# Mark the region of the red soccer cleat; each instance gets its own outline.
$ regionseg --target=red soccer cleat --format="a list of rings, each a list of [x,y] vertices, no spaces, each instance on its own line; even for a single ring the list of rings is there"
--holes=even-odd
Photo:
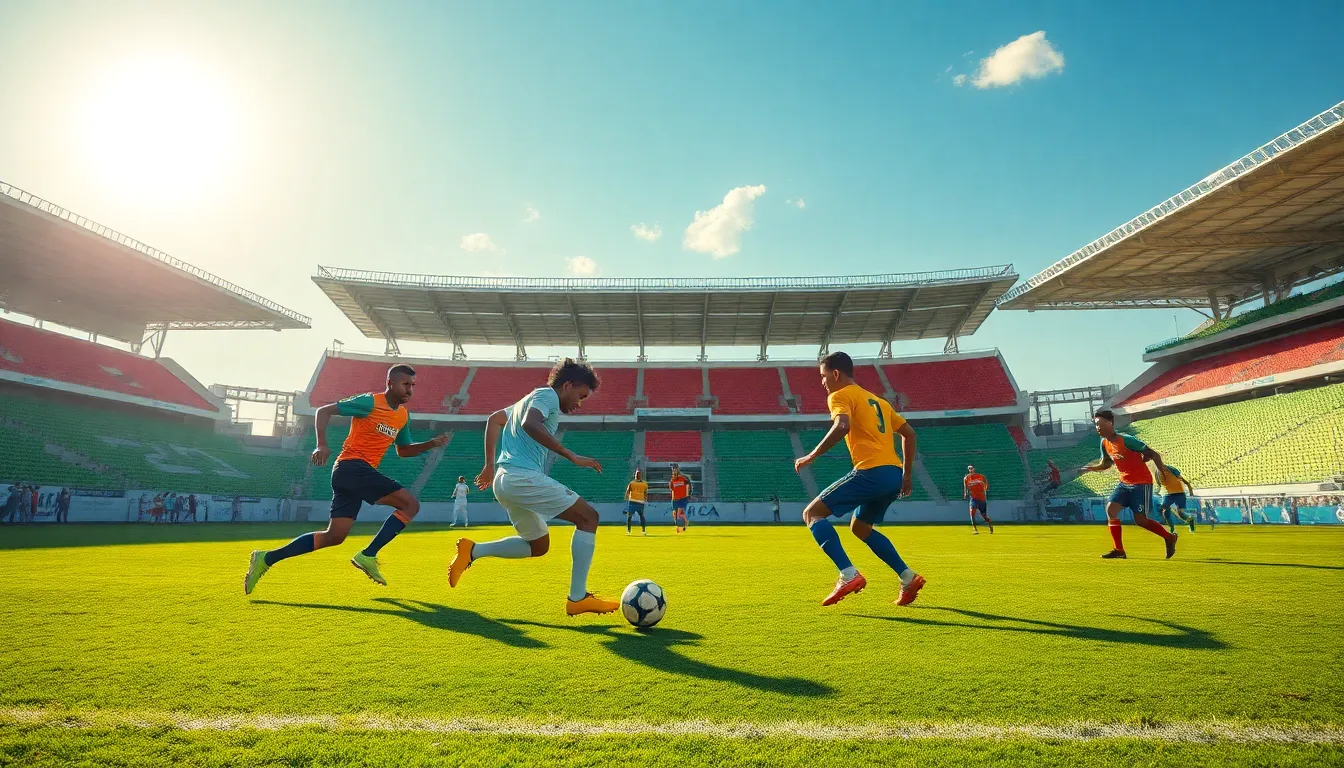
[[[920,590],[925,586],[926,580],[921,576],[916,574],[911,581],[909,585],[903,585],[899,596],[895,603],[898,606],[904,606],[914,602],[916,599]]]
[[[866,580],[860,572],[852,579],[848,581],[841,579],[838,580],[834,589],[822,602],[822,606],[828,606],[837,603],[848,595],[859,592],[866,587]]]

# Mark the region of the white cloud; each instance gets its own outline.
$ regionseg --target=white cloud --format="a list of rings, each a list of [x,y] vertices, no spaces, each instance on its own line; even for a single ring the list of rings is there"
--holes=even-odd
[[[598,264],[591,258],[584,256],[579,256],[566,259],[570,273],[576,276],[592,276],[598,273]]]
[[[973,79],[961,74],[954,78],[955,85],[963,85],[969,81],[978,89],[984,89],[1014,85],[1025,79],[1038,79],[1063,70],[1065,59],[1046,38],[1043,30],[1019,38],[995,50],[993,54],[981,60]]]
[[[461,249],[470,252],[479,252],[502,253],[505,251],[492,241],[489,235],[485,233],[474,233],[462,237],[460,245]]]
[[[656,224],[651,227],[642,222],[641,223],[631,226],[631,230],[635,237],[650,242],[658,240],[662,236],[662,231],[660,226]]]
[[[801,198],[786,200],[786,204],[801,210],[806,208],[806,204],[805,200]]]
[[[526,223],[531,223],[541,219],[541,214],[537,209],[531,205],[525,205],[525,212],[523,222]]]
[[[767,192],[764,185],[735,187],[725,195],[722,203],[707,211],[697,211],[694,220],[687,228],[684,235],[684,246],[689,250],[710,254],[715,258],[723,258],[739,252],[742,232],[750,229],[753,223],[753,201]]]

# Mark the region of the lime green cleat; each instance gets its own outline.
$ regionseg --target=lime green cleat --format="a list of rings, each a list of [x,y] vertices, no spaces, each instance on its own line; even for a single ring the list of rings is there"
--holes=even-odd
[[[387,586],[386,580],[381,574],[377,558],[366,555],[361,551],[352,557],[351,562],[352,565],[363,572],[373,581],[382,586]]]
[[[264,559],[266,552],[259,550],[254,550],[251,554],[249,568],[245,575],[244,586],[246,595],[250,595],[253,591],[257,583],[264,574],[268,571],[270,566],[266,564]]]

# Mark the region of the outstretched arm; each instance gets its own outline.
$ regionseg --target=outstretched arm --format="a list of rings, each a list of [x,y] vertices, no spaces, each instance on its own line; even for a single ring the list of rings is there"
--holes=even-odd
[[[485,490],[490,487],[495,471],[494,463],[498,441],[507,422],[508,416],[506,411],[500,410],[492,414],[488,419],[484,442],[484,463],[483,468],[476,478],[475,483],[478,489]]]
[[[602,466],[597,460],[575,454],[560,443],[545,427],[545,418],[540,410],[532,407],[524,418],[523,425],[524,431],[541,445],[576,465],[593,469],[601,474]]]
[[[841,413],[836,415],[828,432],[814,449],[806,455],[795,460],[795,471],[799,471],[813,462],[843,440],[850,430],[850,419],[848,413]]]

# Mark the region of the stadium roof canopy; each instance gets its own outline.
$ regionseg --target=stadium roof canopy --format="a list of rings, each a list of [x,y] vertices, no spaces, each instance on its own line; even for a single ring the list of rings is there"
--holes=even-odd
[[[703,357],[706,346],[755,346],[764,360],[769,345],[835,344],[881,342],[887,356],[893,341],[944,337],[953,348],[957,337],[972,334],[993,309],[994,299],[1018,279],[1011,265],[921,273],[841,277],[683,279],[661,278],[497,278],[400,274],[321,267],[313,279],[366,337],[385,339],[391,353],[399,340],[451,343],[456,357],[464,357],[463,345],[513,345],[518,359],[526,359],[526,346],[577,346],[582,356],[586,347],[639,347],[641,360],[646,347],[699,346]]]
[[[1292,288],[1344,270],[1344,105],[1343,101],[1271,141],[1072,254],[1003,295],[996,304],[1002,309],[1192,308],[1211,311],[1216,319],[1237,305],[1260,297],[1269,303],[1287,295]]]
[[[149,332],[157,354],[166,330],[308,328],[309,318],[131,238],[0,181],[0,308],[139,345]]]

